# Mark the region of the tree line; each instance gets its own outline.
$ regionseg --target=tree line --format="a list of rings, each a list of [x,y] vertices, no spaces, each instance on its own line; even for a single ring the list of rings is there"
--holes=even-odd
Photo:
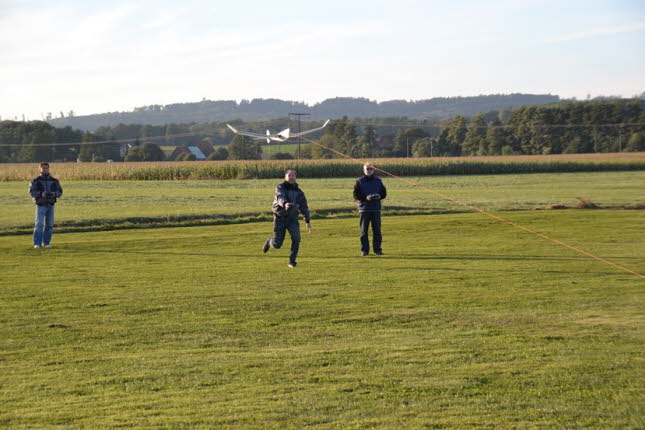
[[[645,151],[645,101],[638,99],[562,102],[539,106],[525,106],[508,110],[495,110],[470,116],[459,116],[441,121],[403,117],[386,117],[355,119],[345,117],[331,121],[324,131],[308,136],[333,150],[356,157],[411,157],[580,153],[632,151]],[[100,128],[92,133],[66,127],[57,128],[44,121],[0,121],[0,162],[71,161],[118,161],[163,160],[165,156],[159,145],[182,146],[205,140],[215,145],[216,153],[211,159],[259,159],[263,153],[260,143],[230,132],[223,122],[155,125],[125,124]],[[277,131],[290,127],[297,131],[297,123],[286,118],[249,122],[238,120],[230,122],[236,127],[262,133],[266,129]],[[301,158],[336,158],[339,154],[316,145],[302,146]],[[305,121],[300,125],[305,129],[320,126],[318,121]],[[289,158],[295,154],[279,154],[273,158]],[[42,143],[57,143],[52,146],[38,145]],[[127,145],[119,141],[130,139]]]
[[[425,124],[403,128],[393,134],[380,133],[378,121],[359,128],[360,123],[345,118],[330,123],[326,134],[321,138],[320,143],[343,153],[356,157],[408,157],[511,155],[518,154],[533,155],[633,151],[645,151],[645,101],[636,99],[626,100],[607,100],[584,102],[564,102],[543,106],[526,106],[510,110],[494,111],[469,117],[459,116],[433,125]],[[317,146],[311,150],[313,158],[337,158],[336,153]]]

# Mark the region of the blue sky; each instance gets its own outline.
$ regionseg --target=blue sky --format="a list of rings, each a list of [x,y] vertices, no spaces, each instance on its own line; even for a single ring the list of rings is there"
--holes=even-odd
[[[77,115],[127,110],[144,105],[226,99],[279,98],[313,103],[337,96],[365,97],[379,101],[395,99],[416,100],[429,98],[504,93],[547,93],[582,99],[602,95],[634,96],[645,91],[645,1],[510,0],[398,1],[196,1],[40,1],[0,0],[0,116],[4,119],[22,118],[41,119],[44,114],[73,110]]]

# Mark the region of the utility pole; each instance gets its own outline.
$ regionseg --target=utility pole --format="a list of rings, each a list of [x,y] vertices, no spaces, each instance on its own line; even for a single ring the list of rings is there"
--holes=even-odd
[[[311,115],[308,113],[288,113],[289,116],[294,115],[292,116],[297,116],[298,120],[298,134],[300,134],[301,130],[301,118],[302,116]],[[302,137],[298,136],[298,151],[297,158],[300,159],[301,153],[301,138]]]
[[[597,146],[596,133],[595,131],[593,135],[594,143],[594,153],[595,153],[599,152],[597,150]]]

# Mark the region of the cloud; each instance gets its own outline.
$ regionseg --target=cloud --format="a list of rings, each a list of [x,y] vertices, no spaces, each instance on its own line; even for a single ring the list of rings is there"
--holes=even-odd
[[[633,24],[594,29],[590,31],[573,33],[544,40],[543,43],[557,43],[590,38],[594,37],[625,33],[637,31],[645,29],[645,21],[641,21]]]

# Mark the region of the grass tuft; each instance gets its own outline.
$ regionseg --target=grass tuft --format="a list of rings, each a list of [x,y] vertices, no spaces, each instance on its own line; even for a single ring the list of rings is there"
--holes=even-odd
[[[581,209],[599,209],[600,207],[591,201],[589,198],[585,197],[576,197],[579,201],[576,206],[576,208]]]

